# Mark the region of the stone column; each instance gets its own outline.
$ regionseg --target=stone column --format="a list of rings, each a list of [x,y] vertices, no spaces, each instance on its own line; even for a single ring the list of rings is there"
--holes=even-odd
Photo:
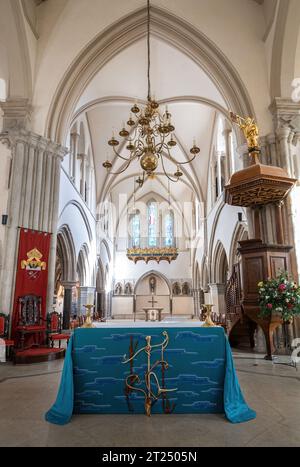
[[[94,186],[93,182],[94,174],[94,169],[91,165],[90,169],[89,182],[89,192],[88,190],[89,197],[88,204],[90,209],[93,211],[93,192]]]
[[[80,135],[76,132],[72,132],[70,136],[70,159],[72,162],[72,167],[71,172],[70,174],[73,180],[74,184],[76,184],[77,172],[77,161],[78,147],[79,139]]]
[[[221,165],[222,153],[218,151],[216,154],[217,160],[217,175],[218,193],[218,197],[221,195],[222,191],[222,167]]]
[[[229,129],[225,129],[223,133],[225,138],[226,148],[226,159],[227,163],[226,164],[227,170],[226,177],[229,179],[232,174],[233,174],[235,170],[234,163],[234,158],[232,152],[231,140],[232,136],[232,128],[227,128]]]
[[[87,158],[86,154],[80,154],[78,157],[81,159],[82,175],[81,183],[80,188],[80,192],[84,200],[85,202],[86,200],[86,184],[87,176],[86,178],[87,170]]]
[[[61,283],[64,287],[64,292],[63,313],[63,329],[66,330],[70,328],[70,320],[72,312],[72,289],[76,284],[76,282],[67,282],[65,281]]]
[[[226,313],[225,294],[225,285],[223,284],[209,284],[210,292],[212,303],[214,307],[213,311],[218,312],[216,313],[222,314]]]
[[[58,204],[61,161],[68,150],[28,130],[28,126],[30,111],[27,101],[18,99],[14,101],[10,100],[0,105],[4,113],[3,124],[3,129],[0,135],[0,141],[10,149],[12,156],[11,182],[8,203],[8,221],[4,243],[4,252],[2,276],[0,280],[0,310],[8,314],[13,308],[13,299],[18,249],[19,227],[48,232],[52,234],[48,267],[48,285],[47,312],[52,311],[52,305],[54,289],[54,277],[56,253],[56,236],[58,212]]]
[[[278,129],[277,128],[276,134],[279,142],[280,148],[280,166],[287,171],[288,175],[291,176],[291,172],[290,155],[289,148],[291,133],[291,129],[288,127],[282,127]]]
[[[280,165],[280,161],[278,159],[278,153],[276,147],[276,138],[275,134],[270,134],[266,136],[266,143],[268,144],[270,155],[270,161],[271,165],[278,166]]]
[[[96,287],[82,286],[79,289],[78,311],[78,313],[82,315],[82,314],[85,315],[86,311],[86,310],[83,305],[92,304],[96,303],[95,302],[95,293]]]

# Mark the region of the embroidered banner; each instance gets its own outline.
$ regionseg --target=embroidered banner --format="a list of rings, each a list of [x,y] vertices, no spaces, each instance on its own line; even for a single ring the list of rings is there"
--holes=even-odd
[[[30,295],[40,297],[41,301],[41,315],[44,320],[46,319],[46,304],[47,294],[48,272],[48,265],[51,234],[22,228],[20,232],[18,259],[17,265],[15,291],[14,298],[14,308],[12,324],[12,336],[17,337],[16,329],[19,324],[19,298]]]

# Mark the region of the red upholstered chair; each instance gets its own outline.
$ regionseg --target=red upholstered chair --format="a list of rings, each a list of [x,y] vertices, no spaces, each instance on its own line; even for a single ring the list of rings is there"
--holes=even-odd
[[[59,349],[61,346],[61,342],[62,340],[66,340],[68,344],[68,342],[70,338],[71,337],[69,333],[63,333],[62,330],[62,319],[61,314],[58,313],[54,311],[48,315],[48,335],[49,343],[53,349],[54,343],[58,341],[59,343]]]
[[[41,297],[34,295],[26,295],[28,296],[19,297],[18,302],[18,324],[16,328],[17,333],[20,335],[20,348],[24,350],[25,336],[33,335],[35,336],[45,335],[46,331],[46,320],[44,320],[42,316],[41,301],[42,301]],[[35,338],[35,344],[40,345],[40,339],[38,343],[37,343]],[[32,344],[30,344],[28,348],[30,348]]]
[[[0,313],[0,337],[5,343],[7,355],[10,350],[15,344],[14,340],[8,338],[9,326],[9,316],[2,313]]]

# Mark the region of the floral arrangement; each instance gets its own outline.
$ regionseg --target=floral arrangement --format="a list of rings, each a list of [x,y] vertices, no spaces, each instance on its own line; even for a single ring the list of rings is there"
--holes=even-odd
[[[260,300],[259,301],[261,312],[261,317],[269,317],[274,312],[281,314],[282,320],[285,322],[289,322],[296,315],[300,315],[300,288],[294,281],[290,280],[287,272],[281,272],[278,277],[259,283],[258,288]]]

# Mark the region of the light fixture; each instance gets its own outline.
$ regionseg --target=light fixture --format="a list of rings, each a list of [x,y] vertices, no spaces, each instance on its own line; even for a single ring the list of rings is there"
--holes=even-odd
[[[160,112],[158,101],[151,97],[150,68],[150,0],[147,0],[147,43],[148,61],[147,70],[148,90],[147,103],[145,107],[141,109],[136,101],[131,109],[131,113],[126,125],[124,124],[118,135],[122,138],[123,144],[120,146],[126,148],[129,155],[125,157],[116,150],[120,143],[113,133],[112,138],[108,141],[108,145],[112,148],[114,155],[124,161],[125,165],[119,172],[111,172],[112,164],[108,159],[103,163],[103,167],[107,170],[109,174],[117,175],[125,172],[130,165],[134,160],[138,160],[143,171],[136,181],[140,187],[144,185],[145,177],[154,177],[160,161],[164,175],[172,182],[178,182],[183,175],[181,167],[182,165],[191,163],[200,152],[200,148],[196,144],[195,138],[190,152],[192,156],[189,160],[179,162],[172,156],[171,151],[177,144],[174,133],[175,127],[172,122],[172,117],[166,105],[164,113]],[[165,166],[165,159],[169,160],[177,167],[173,174],[168,173]]]

